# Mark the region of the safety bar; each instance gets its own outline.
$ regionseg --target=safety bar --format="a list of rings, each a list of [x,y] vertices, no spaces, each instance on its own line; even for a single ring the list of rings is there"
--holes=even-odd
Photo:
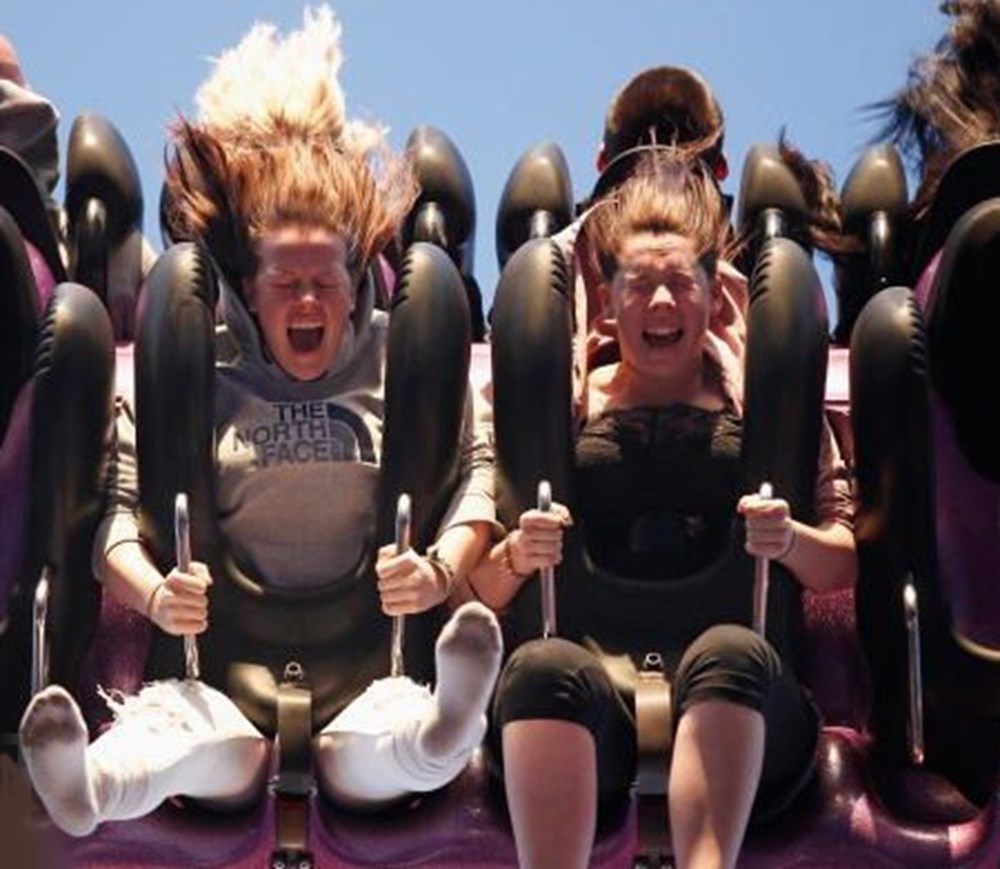
[[[557,629],[557,620],[554,573],[554,568],[548,566],[540,571],[543,634],[543,638],[556,637]],[[537,509],[542,512],[550,512],[552,508],[552,493],[550,484],[546,479],[539,482],[537,493]]]
[[[35,591],[33,603],[32,659],[31,682],[31,694],[36,694],[49,684],[49,645],[47,633],[47,627],[49,604],[53,579],[51,566],[46,565],[43,569]]]
[[[411,500],[409,494],[403,493],[398,497],[395,526],[395,533],[396,555],[401,554],[410,548],[412,519]],[[392,620],[390,674],[394,677],[404,676],[405,616],[394,616]]]
[[[892,233],[892,223],[887,211],[878,211],[871,214],[868,230],[868,237],[870,256],[870,264],[877,281],[875,285],[865,288],[868,292],[873,293],[886,287],[891,277],[894,239]]]
[[[903,588],[903,603],[907,636],[908,662],[909,712],[908,733],[910,760],[916,765],[922,765],[925,757],[921,650],[918,597],[911,574]]]
[[[770,559],[758,556],[755,560],[755,570],[753,594],[753,629],[761,638],[766,638],[767,607],[769,590],[770,564]],[[769,499],[773,497],[773,488],[769,482],[763,482],[759,490],[759,496],[764,499]]]
[[[187,495],[183,493],[178,493],[175,500],[175,540],[176,560],[178,569],[185,573],[190,573],[192,559],[190,537],[190,522]],[[189,680],[198,680],[200,676],[200,660],[196,637],[192,635],[184,635],[185,676]]]

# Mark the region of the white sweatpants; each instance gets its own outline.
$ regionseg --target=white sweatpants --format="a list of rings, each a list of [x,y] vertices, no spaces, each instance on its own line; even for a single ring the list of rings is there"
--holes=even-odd
[[[269,770],[270,745],[227,696],[199,681],[171,680],[146,685],[136,696],[108,698],[117,721],[88,748],[88,766],[95,786],[101,820],[122,820],[146,815],[171,796],[186,796],[220,807],[244,806],[259,797]],[[410,793],[434,790],[447,784],[464,768],[485,732],[485,715],[471,743],[450,758],[434,759],[421,752],[417,738],[420,725],[433,710],[431,691],[405,678],[378,679],[315,737],[316,769],[321,786],[332,799],[355,808],[378,808]]]

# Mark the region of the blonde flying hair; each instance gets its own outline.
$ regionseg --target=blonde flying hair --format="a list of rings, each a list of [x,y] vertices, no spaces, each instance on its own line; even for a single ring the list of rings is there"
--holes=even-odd
[[[237,46],[217,59],[211,76],[197,91],[198,121],[179,119],[172,129],[173,152],[167,163],[164,218],[171,238],[199,240],[206,245],[229,283],[237,292],[258,267],[256,248],[263,233],[283,225],[298,224],[327,229],[345,238],[352,273],[357,276],[393,238],[418,194],[409,161],[390,153],[384,127],[346,119],[344,95],[337,76],[343,58],[340,46],[341,26],[327,6],[305,10],[302,29],[281,37],[271,24],[256,24]]]

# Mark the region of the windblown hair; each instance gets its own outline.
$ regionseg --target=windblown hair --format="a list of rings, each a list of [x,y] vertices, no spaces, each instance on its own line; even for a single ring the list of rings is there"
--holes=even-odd
[[[172,239],[197,239],[206,245],[230,284],[237,290],[257,269],[256,247],[263,232],[292,223],[326,228],[345,237],[352,269],[357,275],[394,236],[417,196],[416,182],[408,161],[389,152],[384,128],[345,120],[344,95],[336,77],[341,63],[340,26],[327,7],[305,12],[303,29],[280,39],[271,25],[256,24],[236,48],[224,53],[196,96],[200,116],[195,124],[181,118],[172,130],[174,153],[168,158],[164,217]]]
[[[596,206],[587,221],[585,230],[599,270],[607,282],[613,278],[621,251],[627,239],[637,233],[675,234],[687,237],[693,242],[696,254],[709,273],[714,274],[718,258],[728,258],[734,253],[731,230],[726,209],[714,182],[696,156],[685,150],[663,150],[646,155],[632,176]]]
[[[820,160],[811,160],[788,140],[786,132],[783,128],[779,136],[778,149],[782,161],[791,171],[798,182],[807,206],[806,229],[809,245],[832,256],[856,251],[857,242],[844,234],[840,208],[840,198],[835,184],[832,170],[828,164]]]
[[[941,11],[951,18],[949,30],[932,51],[916,59],[909,70],[906,84],[894,97],[871,106],[875,113],[886,117],[887,121],[877,138],[894,141],[922,179],[912,207],[918,218],[930,203],[942,174],[955,156],[970,147],[1000,137],[1000,0],[951,0],[941,4]]]

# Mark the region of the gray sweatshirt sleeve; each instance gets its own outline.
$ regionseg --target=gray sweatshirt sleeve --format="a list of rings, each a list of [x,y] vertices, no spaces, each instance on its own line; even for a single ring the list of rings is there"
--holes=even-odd
[[[117,545],[130,541],[141,541],[138,523],[138,474],[136,452],[136,434],[134,412],[126,400],[119,396],[116,400],[115,425],[105,482],[108,499],[108,506],[96,533],[92,551],[92,564],[94,576],[103,581],[106,556]]]
[[[491,404],[474,390],[470,388],[466,400],[461,441],[461,474],[459,484],[441,524],[440,533],[454,526],[476,522],[486,522],[492,525],[497,536],[501,535],[503,530],[496,519],[493,429],[492,410]]]

